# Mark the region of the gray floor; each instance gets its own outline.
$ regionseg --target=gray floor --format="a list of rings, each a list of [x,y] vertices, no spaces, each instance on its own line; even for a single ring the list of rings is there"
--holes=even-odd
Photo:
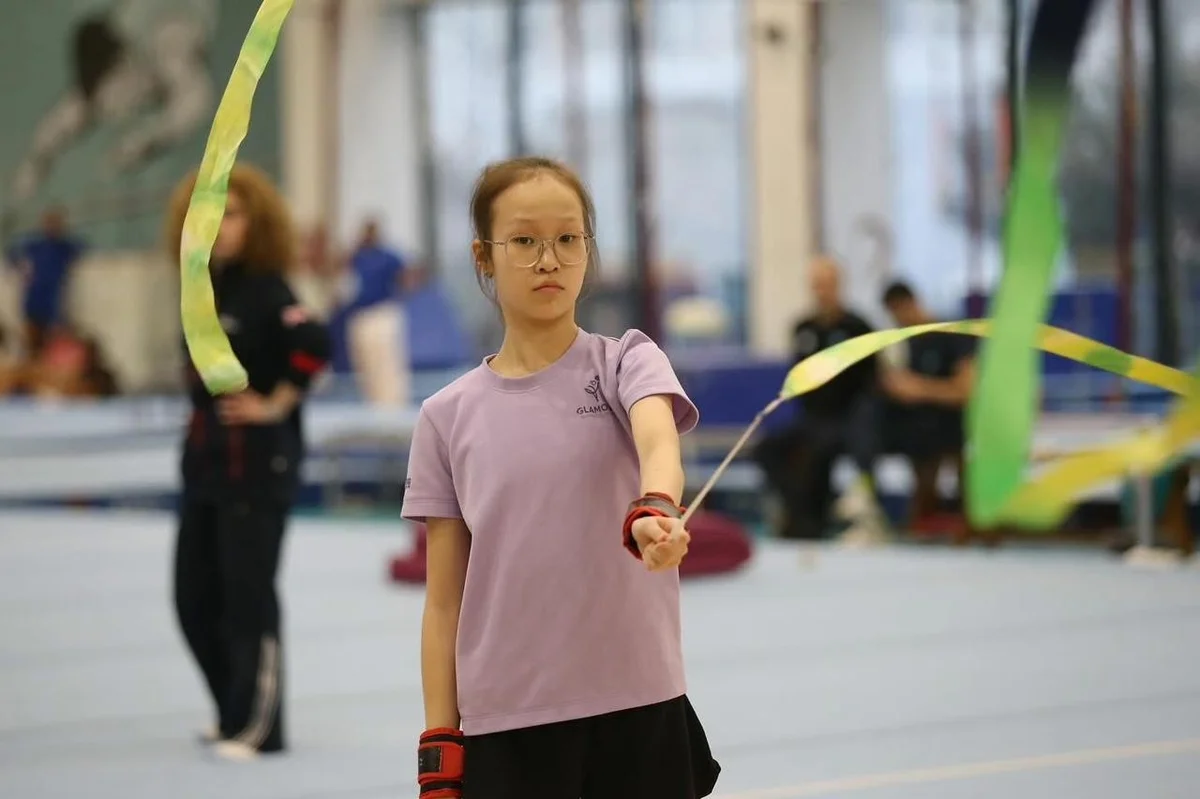
[[[1200,571],[1136,572],[1096,553],[917,549],[821,553],[810,563],[793,547],[765,546],[751,569],[735,577],[688,584],[686,611],[691,693],[725,769],[718,795],[733,799],[861,796],[872,799],[1149,799],[1200,796]],[[408,543],[402,527],[298,522],[286,553],[291,755],[246,766],[208,760],[193,736],[209,720],[196,676],[180,645],[168,604],[170,518],[149,514],[22,513],[0,514],[0,798],[161,799],[166,796],[253,799],[381,799],[415,795],[413,743],[421,724],[417,647],[421,594],[385,582],[385,560]]]

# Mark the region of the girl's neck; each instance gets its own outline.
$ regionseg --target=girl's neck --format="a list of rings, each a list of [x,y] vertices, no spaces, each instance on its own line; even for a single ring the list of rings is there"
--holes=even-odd
[[[536,373],[556,362],[571,348],[579,331],[572,314],[558,320],[543,324],[516,323],[512,320],[506,320],[504,339],[498,353],[491,359],[490,366],[498,373],[506,377],[521,377]]]

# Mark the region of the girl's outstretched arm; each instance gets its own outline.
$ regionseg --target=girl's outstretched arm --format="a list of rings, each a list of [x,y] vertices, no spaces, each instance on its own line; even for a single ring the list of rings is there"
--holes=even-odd
[[[666,395],[651,395],[638,401],[630,408],[630,422],[640,467],[642,495],[659,494],[669,496],[675,504],[682,503],[685,477],[682,462],[680,440],[671,397]]]

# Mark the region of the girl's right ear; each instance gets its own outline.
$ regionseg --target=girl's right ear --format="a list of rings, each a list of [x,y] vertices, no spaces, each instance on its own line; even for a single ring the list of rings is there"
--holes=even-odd
[[[478,273],[483,276],[490,276],[491,272],[491,266],[489,262],[489,255],[487,245],[479,239],[473,241],[471,248],[474,264]]]

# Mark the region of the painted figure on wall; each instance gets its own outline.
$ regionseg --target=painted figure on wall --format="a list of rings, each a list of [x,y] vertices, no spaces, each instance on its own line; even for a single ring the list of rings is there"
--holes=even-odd
[[[37,123],[27,148],[13,175],[5,210],[6,227],[14,223],[16,214],[25,214],[58,163],[88,135],[116,128],[116,141],[98,168],[112,177],[138,169],[194,134],[210,120],[217,92],[207,60],[208,49],[215,27],[218,0],[111,0],[104,6],[82,17],[71,27],[68,50],[71,61],[70,82]]]

